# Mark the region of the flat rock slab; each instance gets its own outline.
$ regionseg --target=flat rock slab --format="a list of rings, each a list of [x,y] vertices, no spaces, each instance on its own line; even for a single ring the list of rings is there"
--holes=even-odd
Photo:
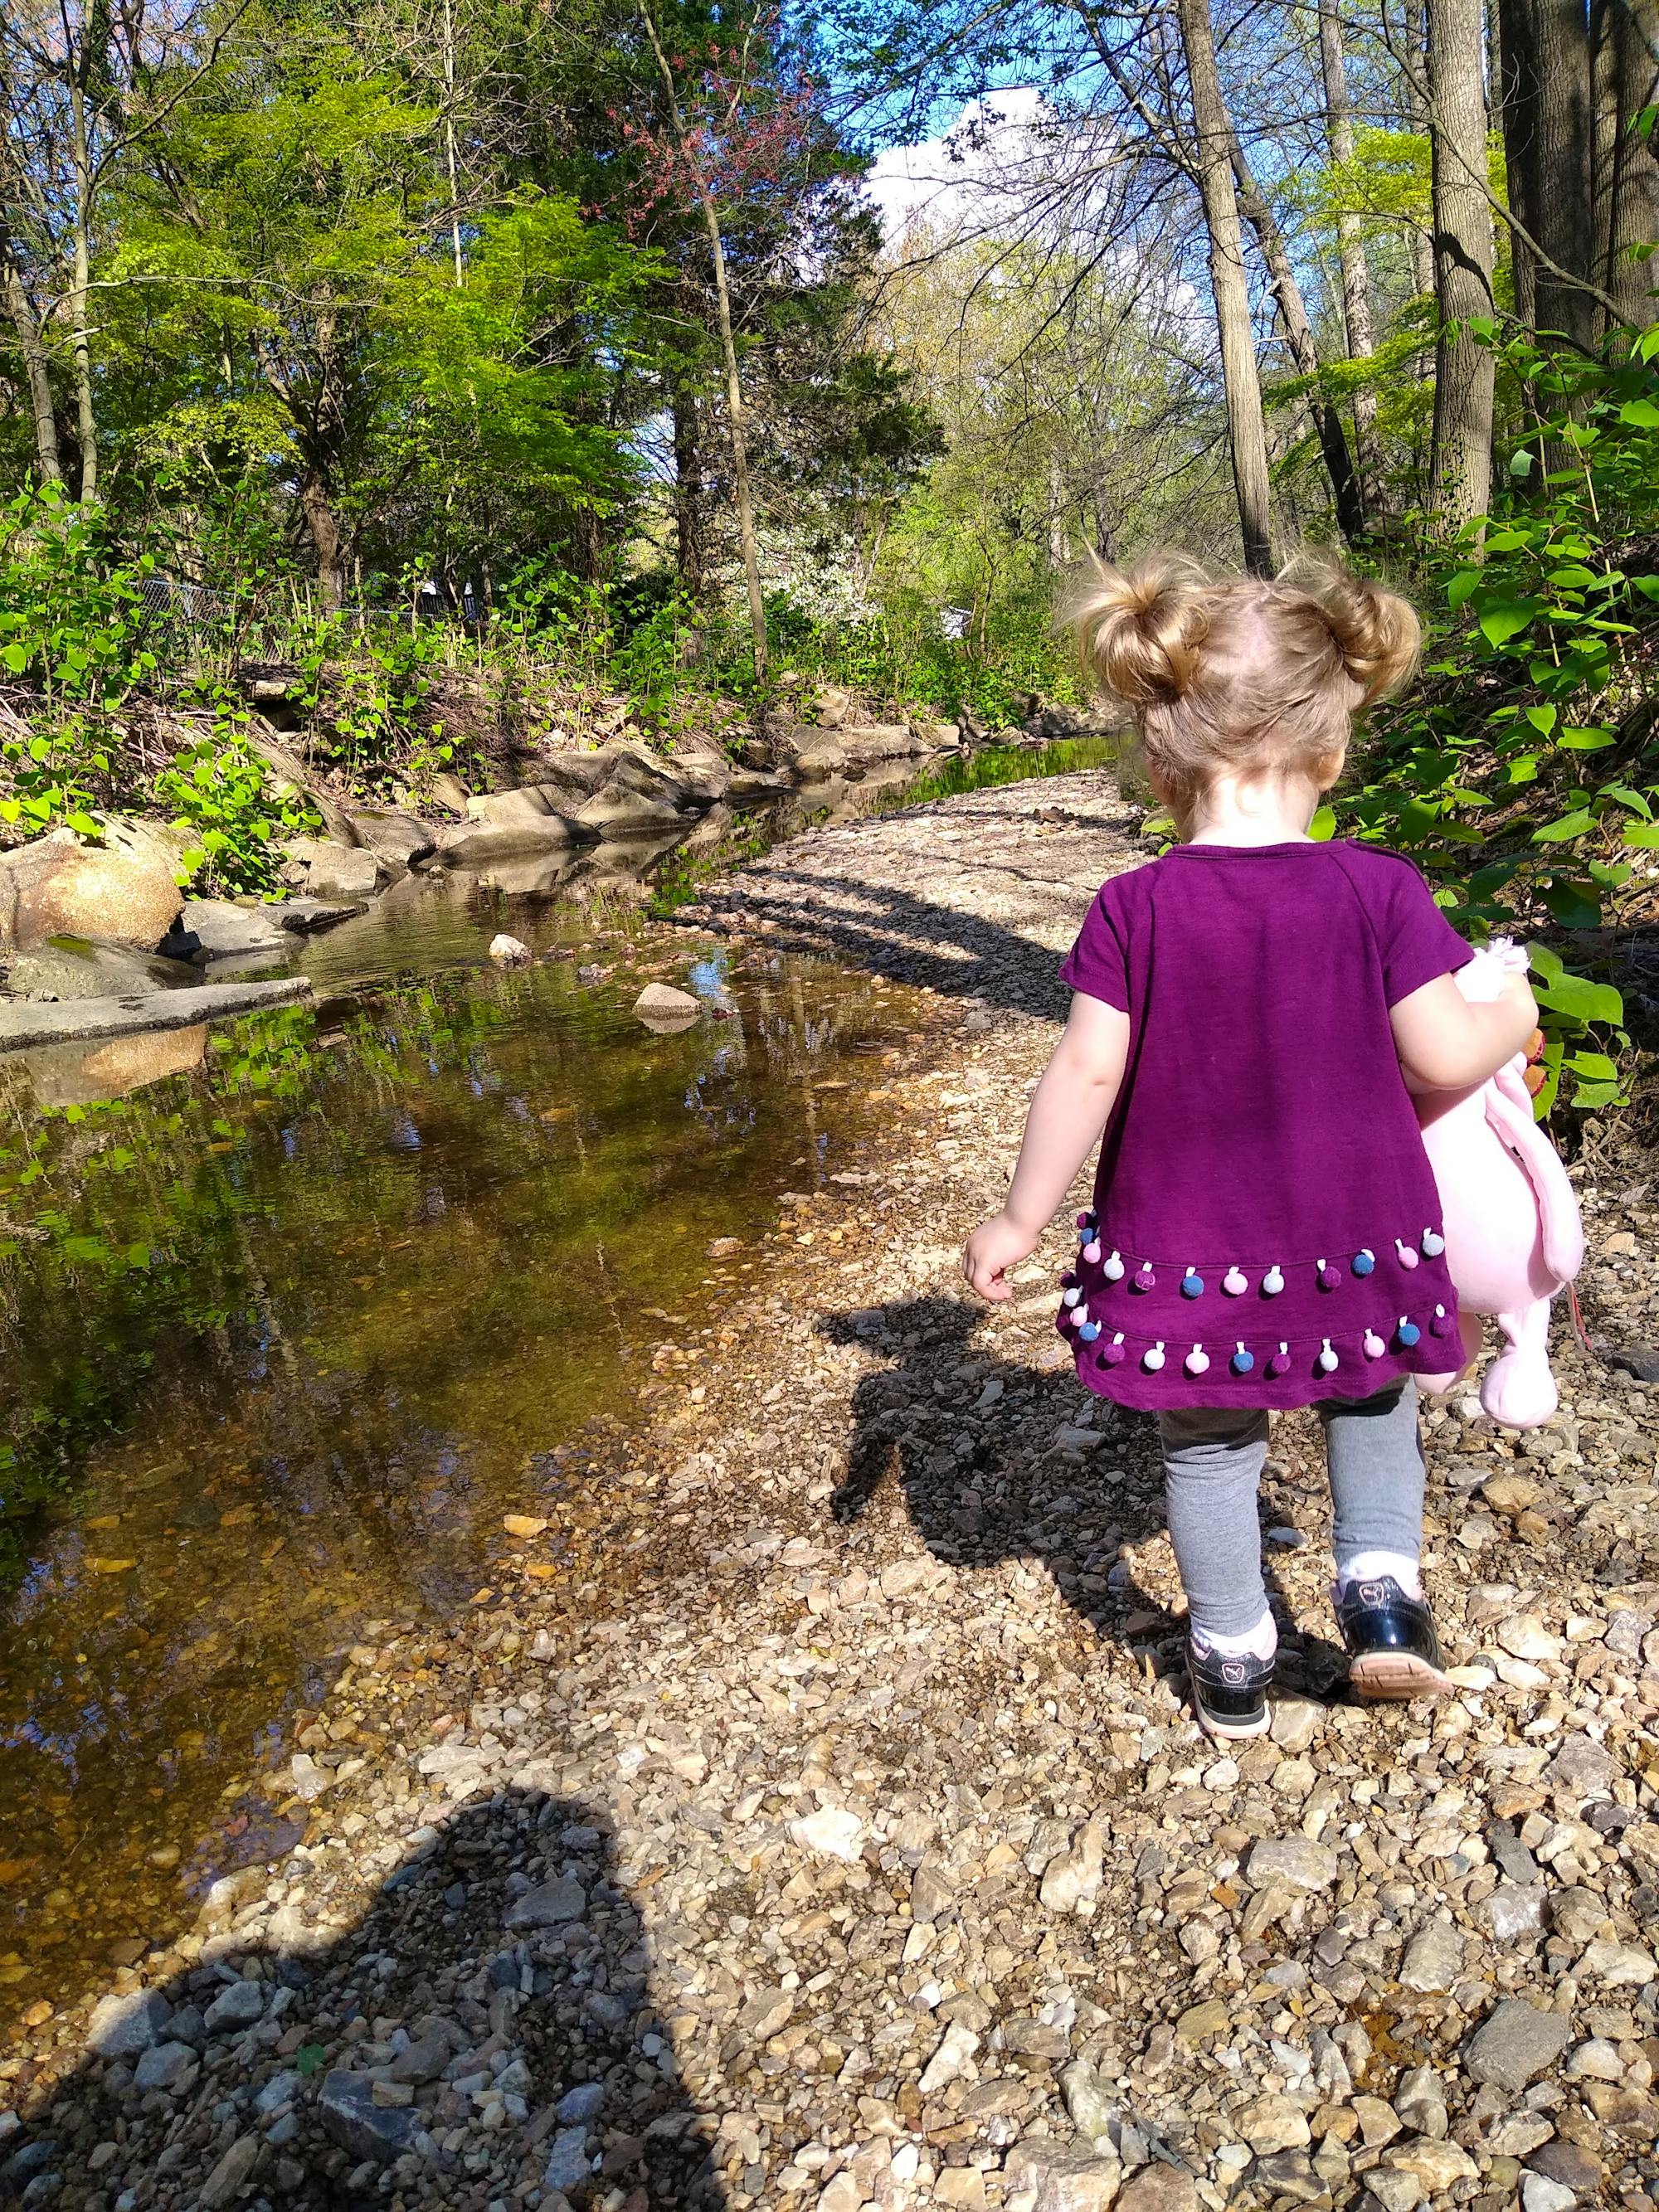
[[[62,1042],[94,1039],[191,1026],[270,1006],[294,1002],[311,995],[309,978],[299,976],[242,983],[231,983],[122,997],[95,997],[52,1003],[22,1001],[0,1002],[0,1055]]]

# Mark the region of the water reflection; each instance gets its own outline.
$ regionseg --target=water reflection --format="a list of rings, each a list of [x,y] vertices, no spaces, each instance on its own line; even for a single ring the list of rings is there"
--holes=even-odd
[[[0,1407],[5,1417],[0,1653],[0,1999],[15,2010],[155,1941],[178,1925],[189,1886],[278,1845],[305,1816],[288,1774],[297,1719],[321,1705],[343,1651],[359,1636],[465,1606],[489,1575],[503,1512],[534,1507],[526,1465],[629,1395],[668,1344],[691,1350],[756,1262],[755,1247],[714,1261],[709,1245],[769,1226],[778,1193],[831,1170],[856,1131],[854,1094],[814,1087],[882,1041],[890,1006],[909,1029],[920,1016],[896,991],[823,968],[739,957],[636,920],[526,908],[512,922],[542,957],[505,975],[478,963],[498,913],[441,885],[420,890],[339,946],[333,1000],[321,1011],[285,1008],[213,1036],[201,1058],[113,1104],[70,1097],[50,1066],[0,1075],[9,1131],[0,1150]],[[652,975],[694,988],[710,1011],[684,1033],[651,1036],[629,1011]],[[539,1560],[553,1574],[607,1506],[573,1474]],[[437,969],[422,983],[362,980]]]

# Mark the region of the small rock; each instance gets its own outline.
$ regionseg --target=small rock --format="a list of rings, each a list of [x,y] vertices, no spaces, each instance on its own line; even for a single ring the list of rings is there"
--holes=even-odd
[[[1393,2100],[1393,2109],[1403,2124],[1422,2136],[1438,2141],[1449,2132],[1449,2118],[1441,2079],[1432,2068],[1423,2066],[1408,2070],[1401,2080]]]
[[[1522,2177],[1521,2193],[1524,2212],[1567,2212],[1577,2201],[1577,2191],[1533,2170]]]
[[[1116,2199],[1117,2212],[1200,2212],[1197,2186],[1192,2176],[1158,2161],[1146,2167],[1132,2177]]]
[[[1606,2174],[1602,2161],[1583,2146],[1557,2137],[1536,2150],[1527,2161],[1533,2170],[1581,2195],[1591,2195],[1600,2191]]]
[[[1504,1944],[1541,1931],[1544,1923],[1546,1897],[1542,1887],[1523,1886],[1513,1882],[1498,1884],[1475,1910],[1492,1942]]]
[[[1451,1990],[1462,1971],[1465,1944],[1456,1930],[1443,1922],[1433,1922],[1413,1939],[1407,1952],[1399,1977],[1404,1986],[1422,1994]]]
[[[587,1895],[581,1883],[571,1875],[562,1875],[530,1890],[512,1901],[503,1917],[503,1927],[509,1931],[557,1927],[581,1919],[587,1905]]]
[[[173,2008],[160,1990],[144,1989],[121,1995],[111,1995],[102,1999],[93,2012],[87,2033],[88,2045],[99,2055],[109,2058],[130,2057],[155,2045],[172,2014]]]
[[[205,2024],[209,2034],[226,2033],[251,2026],[263,2017],[265,2002],[264,1986],[258,1982],[240,1980],[226,1987],[206,2011]]]
[[[607,2098],[607,2089],[603,2082],[595,2081],[576,2085],[561,2097],[555,2108],[555,2118],[566,2125],[594,2121],[604,2109]]]
[[[1050,1860],[1044,1872],[1039,1892],[1041,1902],[1049,1911],[1060,1913],[1075,1912],[1084,1902],[1091,1902],[1100,1890],[1106,1837],[1102,1830],[1091,1822],[1079,1830],[1070,1847]]]
[[[1654,1956],[1639,1947],[1607,1941],[1591,1942],[1583,1954],[1575,1970],[1579,1976],[1598,1981],[1608,1987],[1641,1987],[1655,1980],[1656,1970]]]
[[[1467,2151],[1451,2141],[1422,2139],[1391,2145],[1384,2154],[1384,2163],[1392,2171],[1408,2172],[1420,2182],[1425,2193],[1432,2197],[1449,2190],[1455,2182],[1474,2178],[1477,2172],[1475,2162]]]
[[[910,1903],[913,1922],[935,1923],[956,1905],[955,1892],[943,1873],[931,1863],[924,1861],[913,1876]]]
[[[530,948],[520,939],[507,933],[500,933],[494,937],[489,947],[489,957],[499,964],[506,966],[523,966],[530,963],[533,957]]]
[[[1537,1663],[1557,1659],[1560,1648],[1559,1640],[1547,1630],[1534,1614],[1513,1614],[1498,1622],[1493,1632],[1499,1647],[1512,1657]]]
[[[191,2047],[181,2042],[170,2041],[151,2046],[139,2056],[134,2072],[134,2086],[142,2093],[157,2090],[173,2093],[184,2087],[193,2075],[198,2064],[197,2054]]]
[[[1380,2097],[1367,2094],[1354,2098],[1352,2108],[1358,2122],[1363,2142],[1367,2148],[1375,2148],[1392,2142],[1401,2132],[1401,2121],[1391,2105]]]
[[[672,1031],[685,1029],[698,1018],[702,1011],[702,1002],[691,994],[664,984],[653,982],[643,988],[634,1006],[635,1014],[648,1027],[659,1031]]]
[[[1563,2015],[1540,2009],[1521,2000],[1501,2001],[1464,2045],[1464,2068],[1471,2079],[1516,2095],[1555,2063],[1571,2036],[1570,2021]]]
[[[1121,2105],[1095,2065],[1080,2057],[1069,2063],[1060,2074],[1060,2087],[1070,2117],[1079,2135],[1092,2139],[1108,2135],[1112,2124],[1121,2117]]]
[[[866,1832],[864,1823],[852,1811],[839,1808],[825,1808],[809,1815],[791,1819],[787,1824],[787,1834],[795,1844],[824,1856],[849,1863],[856,1863],[861,1856]]]
[[[1287,2096],[1265,2094],[1250,2100],[1231,2116],[1231,2124],[1237,2127],[1242,2137],[1259,2156],[1307,2146],[1311,2139],[1308,2117],[1304,2108]]]
[[[738,2026],[757,2043],[764,2043],[781,2032],[793,2013],[793,1998],[787,1992],[775,1988],[759,1990],[750,1997],[738,2014]]]
[[[980,2047],[981,2037],[961,2022],[951,2022],[920,2078],[919,2087],[923,2095],[932,2095],[960,2077]]]
[[[589,2181],[592,2173],[586,2151],[587,2129],[582,2124],[561,2130],[553,2138],[543,2177],[543,2186],[568,2194]]]
[[[324,2130],[354,2158],[384,2165],[400,2156],[409,2148],[419,2123],[412,2108],[385,2108],[375,2104],[371,2084],[366,2076],[337,2069],[325,2075],[318,2100],[318,2111]]]
[[[249,2134],[235,2140],[216,2162],[195,2201],[201,2212],[218,2212],[218,2208],[228,2205],[249,2179],[264,2148],[259,2136]]]
[[[1339,1872],[1338,1856],[1333,1849],[1299,1836],[1260,1840],[1252,1846],[1246,1866],[1249,1879],[1257,1890],[1277,1887],[1305,1893],[1317,1893],[1334,1886]]]

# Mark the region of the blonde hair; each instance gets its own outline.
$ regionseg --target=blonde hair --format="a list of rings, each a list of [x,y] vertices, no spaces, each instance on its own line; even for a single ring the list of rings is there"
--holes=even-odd
[[[1401,596],[1332,560],[1304,558],[1272,580],[1214,575],[1189,556],[1162,551],[1125,571],[1096,558],[1069,610],[1086,669],[1134,713],[1141,759],[1184,834],[1210,782],[1224,773],[1297,773],[1326,785],[1340,773],[1355,715],[1403,681],[1416,664],[1420,633],[1417,615]]]

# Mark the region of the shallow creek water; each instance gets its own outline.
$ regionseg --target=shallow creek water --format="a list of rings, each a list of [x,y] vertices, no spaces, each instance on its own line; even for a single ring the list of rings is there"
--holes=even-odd
[[[710,945],[587,885],[587,900],[525,900],[472,883],[415,878],[302,953],[319,999],[216,1030],[119,1041],[95,1058],[0,1064],[0,2021],[84,1987],[178,1929],[208,1881],[295,1838],[258,1779],[291,1750],[295,1714],[319,1706],[351,1644],[387,1621],[443,1619],[465,1607],[485,1576],[504,1512],[536,1509],[526,1463],[622,1403],[665,1339],[693,1343],[744,1285],[781,1195],[857,1170],[885,1046],[927,1016],[921,1001],[863,975]],[[708,1011],[682,1034],[652,1034],[630,1010],[652,976],[695,990]],[[498,927],[527,940],[537,963],[503,973],[483,953]],[[1089,764],[1070,746],[1023,758],[1035,772]]]

